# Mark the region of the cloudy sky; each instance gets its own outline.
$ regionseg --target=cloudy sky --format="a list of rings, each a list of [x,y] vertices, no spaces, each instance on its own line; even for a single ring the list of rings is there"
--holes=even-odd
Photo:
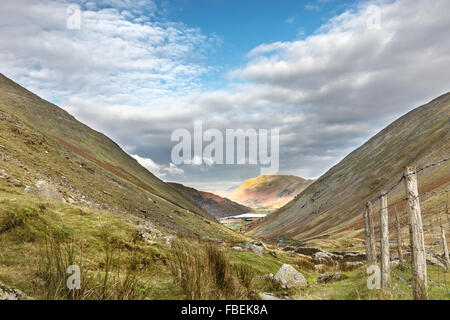
[[[333,0],[285,1],[256,0],[138,0],[17,0],[0,2],[0,72],[48,100],[67,110],[83,122],[108,135],[152,172],[166,181],[177,181],[206,190],[224,190],[260,173],[260,165],[222,165],[200,162],[189,165],[175,165],[170,156],[175,143],[170,138],[174,129],[185,128],[192,132],[195,120],[201,120],[205,129],[280,129],[280,173],[297,175],[308,178],[319,176],[389,123],[408,111],[448,91],[450,87],[450,0],[345,1]]]

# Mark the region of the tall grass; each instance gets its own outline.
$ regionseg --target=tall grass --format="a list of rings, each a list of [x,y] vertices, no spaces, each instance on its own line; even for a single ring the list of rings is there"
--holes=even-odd
[[[89,270],[85,265],[89,262],[83,256],[83,247],[82,243],[77,243],[74,239],[68,240],[62,240],[55,236],[51,236],[47,235],[45,245],[42,250],[38,262],[37,275],[41,281],[34,290],[37,292],[44,292],[44,298],[54,300],[64,299],[85,300],[110,300],[135,299],[138,295],[138,288],[142,285],[137,271],[135,267],[134,256],[128,257],[121,259],[120,255],[113,246],[109,244],[105,244],[104,249],[104,259],[99,270],[93,267]],[[74,265],[80,267],[81,289],[69,289],[67,286],[67,280],[70,275],[67,272],[69,266]],[[124,264],[122,260],[126,261]]]
[[[172,274],[176,280],[185,298],[197,300],[208,299],[218,300],[219,299],[253,299],[257,297],[251,286],[251,282],[254,276],[253,270],[248,266],[231,264],[224,251],[219,249],[216,245],[210,244],[203,246],[198,244],[194,246],[182,241],[175,242],[173,251],[169,261],[169,267]]]

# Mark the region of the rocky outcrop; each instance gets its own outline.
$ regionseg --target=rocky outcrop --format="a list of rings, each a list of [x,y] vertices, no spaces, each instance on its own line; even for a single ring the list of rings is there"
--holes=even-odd
[[[35,185],[31,187],[27,186],[24,190],[29,193],[34,194],[40,197],[54,200],[63,201],[64,201],[63,197],[62,196],[56,187],[49,183],[43,180],[39,180]]]

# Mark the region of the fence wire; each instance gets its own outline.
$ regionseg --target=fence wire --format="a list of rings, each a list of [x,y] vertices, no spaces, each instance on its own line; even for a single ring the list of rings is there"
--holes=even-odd
[[[449,157],[439,161],[431,163],[418,169],[414,172],[417,176],[424,241],[429,299],[450,299],[450,277],[449,273],[450,265],[448,254],[450,222],[449,205],[450,182]],[[413,299],[413,276],[415,272],[412,261],[413,257],[412,250],[418,248],[412,247],[410,221],[406,210],[407,202],[404,183],[405,176],[403,176],[378,197],[372,200],[374,206],[373,215],[375,238],[377,245],[377,261],[380,262],[381,236],[381,225],[380,220],[382,209],[380,200],[382,196],[387,196],[390,268],[390,281],[388,286],[394,298],[403,299]],[[445,163],[445,168],[440,166]]]

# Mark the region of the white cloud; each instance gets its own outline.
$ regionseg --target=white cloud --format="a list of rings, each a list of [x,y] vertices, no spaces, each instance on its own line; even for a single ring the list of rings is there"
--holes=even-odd
[[[139,164],[140,164],[152,173],[161,179],[165,179],[169,176],[179,176],[184,174],[183,170],[172,163],[169,164],[169,166],[159,165],[156,163],[150,158],[141,157],[141,156],[135,154],[131,154],[131,156],[137,160]]]
[[[247,64],[230,73],[228,87],[221,90],[204,92],[198,79],[211,69],[202,61],[204,53],[218,40],[204,35],[198,30],[179,23],[156,21],[157,11],[150,10],[150,17],[142,17],[138,7],[125,13],[118,3],[114,9],[106,9],[80,2],[85,10],[81,31],[70,31],[65,28],[67,2],[52,0],[28,1],[1,1],[0,8],[0,38],[9,40],[0,42],[0,67],[3,72],[47,98],[60,99],[62,105],[81,120],[112,137],[121,145],[136,146],[132,153],[152,156],[146,164],[154,174],[162,176],[183,170],[182,178],[187,183],[216,185],[241,181],[260,172],[245,166],[185,166],[181,169],[171,166],[169,158],[171,148],[170,133],[177,128],[192,128],[193,120],[203,120],[205,128],[280,128],[280,172],[312,177],[318,176],[365,140],[399,116],[449,90],[450,76],[450,43],[448,39],[450,2],[446,0],[422,0],[370,1],[354,7],[329,21],[315,33],[302,40],[261,44],[249,52]],[[380,29],[366,28],[372,3],[381,8]]]

